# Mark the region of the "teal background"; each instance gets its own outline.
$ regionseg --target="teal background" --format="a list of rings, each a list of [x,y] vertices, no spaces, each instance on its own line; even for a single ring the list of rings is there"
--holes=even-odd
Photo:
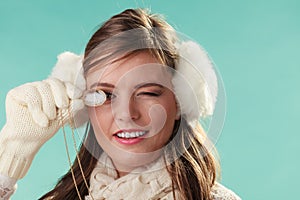
[[[232,189],[244,199],[295,199],[300,186],[299,179],[300,160],[298,155],[300,151],[300,133],[299,129],[300,111],[300,48],[300,0],[273,0],[257,1],[220,0],[202,1],[197,0],[185,1],[180,0],[166,1],[125,1],[121,0],[107,1],[94,0],[86,1],[71,0],[65,1],[54,0],[50,1],[10,1],[0,0],[0,127],[5,124],[5,95],[11,89],[23,83],[45,79],[49,74],[58,54],[66,50],[80,53],[97,25],[128,7],[148,7],[155,13],[161,13],[179,31],[193,38],[203,45],[216,63],[223,78],[227,95],[227,114],[222,134],[217,143],[222,165],[222,183]],[[62,133],[60,132],[44,146],[36,157],[27,176],[18,182],[18,189],[12,200],[36,199],[51,188],[62,174],[66,173],[68,166]]]

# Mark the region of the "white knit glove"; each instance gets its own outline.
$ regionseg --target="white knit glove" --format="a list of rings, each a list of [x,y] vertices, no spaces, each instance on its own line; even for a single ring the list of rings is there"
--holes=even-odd
[[[25,84],[13,89],[7,94],[6,103],[6,123],[0,133],[0,174],[6,175],[13,178],[19,179],[23,177],[28,170],[35,155],[42,145],[52,137],[62,125],[71,120],[71,123],[74,124],[73,120],[73,114],[85,107],[81,98],[82,93],[76,86],[72,85],[72,81],[68,80],[60,80],[56,78],[52,74],[50,78],[43,81],[30,83]],[[65,57],[66,56],[61,56],[58,63]]]

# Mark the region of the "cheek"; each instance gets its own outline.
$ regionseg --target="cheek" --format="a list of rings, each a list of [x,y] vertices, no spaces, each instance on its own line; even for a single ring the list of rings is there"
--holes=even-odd
[[[171,133],[173,130],[174,125],[176,118],[176,107],[170,106],[171,105],[166,105],[165,110],[166,108],[167,117],[166,124],[165,122],[165,127],[163,127],[167,130],[166,131]]]
[[[96,134],[98,133],[102,133],[103,131],[105,134],[110,127],[112,123],[112,119],[111,112],[106,109],[102,107],[99,107],[95,108],[88,108],[88,112],[90,120]]]
[[[177,110],[177,105],[175,100],[175,96],[174,98],[171,97],[174,97],[170,95],[168,99],[167,97],[167,101],[164,101],[162,104],[162,105],[165,109],[167,116],[167,118],[166,123],[164,128],[167,129],[166,131],[170,132],[170,135],[173,130],[174,124],[176,119],[177,121],[178,117]]]
[[[149,104],[143,109],[147,111],[147,113],[143,115],[146,116],[149,125],[151,126],[152,132],[151,136],[153,136],[163,131],[165,135],[169,135],[169,131],[171,135],[171,133],[173,129],[174,122],[176,119],[176,105],[175,101],[169,101],[172,99],[161,99],[161,101],[158,101],[154,103]]]
[[[154,135],[160,132],[164,127],[168,119],[167,112],[166,108],[162,105],[158,103],[159,104],[154,104],[149,108],[148,109],[148,114],[149,118],[148,120],[150,121],[153,134]]]

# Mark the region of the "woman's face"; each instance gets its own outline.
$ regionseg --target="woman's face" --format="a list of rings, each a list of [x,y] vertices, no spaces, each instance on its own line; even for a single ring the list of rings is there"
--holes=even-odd
[[[157,158],[161,153],[162,147],[168,142],[173,130],[175,120],[178,119],[176,102],[172,89],[171,79],[172,77],[166,66],[163,66],[150,54],[146,52],[139,53],[94,71],[87,75],[87,88],[93,90],[103,90],[106,94],[107,101],[101,106],[88,108],[89,115],[95,134],[97,141],[102,148],[111,158],[116,168],[123,171],[127,170],[130,171],[134,168],[151,162]]]

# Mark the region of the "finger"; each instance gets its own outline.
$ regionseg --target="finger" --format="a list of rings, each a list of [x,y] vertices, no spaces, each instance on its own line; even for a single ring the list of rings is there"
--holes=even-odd
[[[85,106],[84,102],[82,101],[84,100],[79,99],[75,99],[71,101],[70,109],[73,116],[74,115],[79,111],[82,110]]]
[[[59,81],[60,80],[53,78],[51,78],[44,81],[46,82],[50,85],[53,97],[57,108],[63,109],[64,108],[68,108],[69,104],[69,99],[67,95],[65,86],[64,86],[63,82]]]
[[[69,121],[70,119],[70,114],[69,109],[59,109],[58,112],[58,119],[60,124],[63,125]]]
[[[66,90],[69,98],[72,99],[78,99],[82,96],[83,92],[78,88],[72,84],[68,82],[65,83],[66,87]]]
[[[25,84],[14,89],[9,92],[9,93],[16,102],[22,105],[27,106],[28,111],[30,114],[32,118],[35,123],[42,127],[47,127],[49,122],[47,116],[43,113],[42,108],[42,104],[41,97],[38,91],[33,85],[37,83],[36,81],[35,83],[31,83]]]
[[[45,113],[49,120],[52,120],[56,118],[56,107],[54,99],[50,85],[48,84],[44,81],[43,81],[36,85],[36,87],[39,92],[41,96],[42,104],[42,109],[44,113]]]
[[[67,109],[62,109],[60,110],[63,118],[65,120],[72,121],[74,117],[77,113],[78,112],[84,108],[85,106],[84,102],[82,101],[84,100],[78,99],[74,99],[76,100],[71,100],[70,103],[70,107]]]

